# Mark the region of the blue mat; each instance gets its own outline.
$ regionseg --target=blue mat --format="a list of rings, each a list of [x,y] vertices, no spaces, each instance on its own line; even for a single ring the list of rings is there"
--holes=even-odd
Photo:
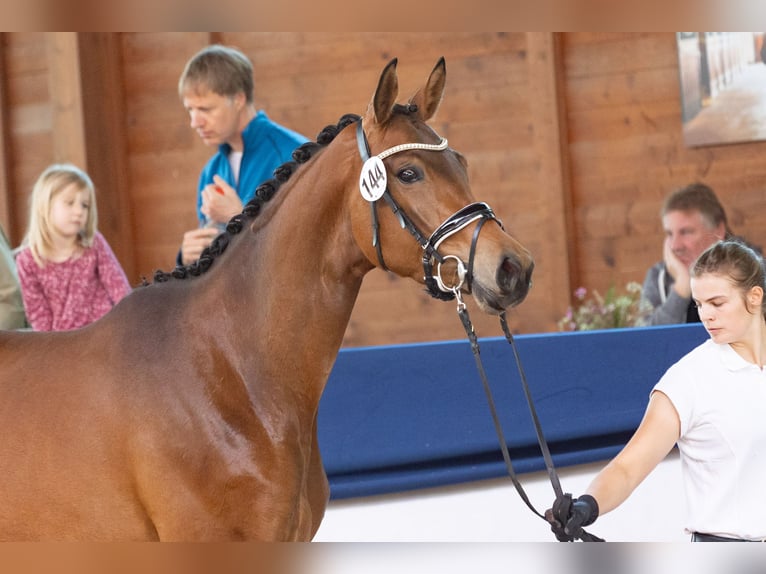
[[[318,420],[320,448],[334,499],[388,493],[498,477],[507,474],[486,398],[468,340],[405,345],[344,349],[340,352],[321,401]],[[669,366],[708,337],[703,327],[699,324],[581,332],[523,335],[514,337],[542,428],[557,467],[609,459],[619,451],[641,421],[651,389]],[[510,344],[500,337],[480,339],[481,357],[490,383],[515,472],[522,473],[545,469]]]

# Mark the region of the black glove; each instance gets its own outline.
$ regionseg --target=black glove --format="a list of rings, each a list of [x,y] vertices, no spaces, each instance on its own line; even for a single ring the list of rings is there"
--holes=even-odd
[[[556,498],[552,508],[545,512],[545,517],[551,525],[551,529],[558,541],[572,541],[577,538],[581,538],[583,533],[582,527],[592,524],[599,515],[599,509],[596,500],[591,496],[586,494],[574,499],[568,493]]]

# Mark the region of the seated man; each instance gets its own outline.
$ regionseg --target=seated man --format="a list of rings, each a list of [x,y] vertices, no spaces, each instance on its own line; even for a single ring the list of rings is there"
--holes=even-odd
[[[642,298],[644,305],[653,309],[646,324],[653,325],[700,322],[696,306],[691,296],[689,268],[703,251],[718,241],[732,236],[724,209],[714,192],[709,186],[701,183],[694,183],[673,192],[666,199],[661,210],[661,215],[665,236],[662,260],[649,269],[644,280]]]

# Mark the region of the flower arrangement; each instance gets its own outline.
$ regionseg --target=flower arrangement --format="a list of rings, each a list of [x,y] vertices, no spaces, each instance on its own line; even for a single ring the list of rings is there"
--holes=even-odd
[[[560,331],[578,331],[617,328],[645,325],[647,316],[650,311],[649,304],[641,300],[642,286],[635,282],[629,282],[626,286],[624,293],[618,293],[613,284],[603,297],[598,291],[593,290],[589,298],[587,289],[583,287],[576,289],[574,293],[576,304],[569,307],[567,313],[557,324]]]

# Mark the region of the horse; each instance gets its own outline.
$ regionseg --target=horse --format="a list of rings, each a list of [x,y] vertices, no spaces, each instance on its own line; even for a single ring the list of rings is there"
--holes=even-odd
[[[386,65],[364,115],[346,115],[293,153],[294,160],[281,166],[195,263],[169,272],[158,271],[99,320],[81,329],[58,333],[0,332],[0,419],[4,428],[0,449],[0,540],[76,541],[309,541],[315,536],[330,497],[317,438],[317,409],[365,275],[376,266],[414,280],[442,299],[471,295],[482,310],[496,315],[521,302],[528,293],[534,262],[527,248],[506,232],[488,204],[474,202],[468,179],[466,160],[427,124],[441,104],[447,71],[443,57],[407,104],[398,103],[397,59]]]

